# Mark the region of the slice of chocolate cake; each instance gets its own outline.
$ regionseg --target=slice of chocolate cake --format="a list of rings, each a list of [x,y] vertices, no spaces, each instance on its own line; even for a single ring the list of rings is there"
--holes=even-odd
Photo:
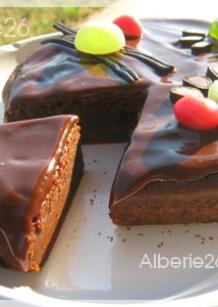
[[[1,146],[0,157],[0,260],[6,267],[26,271],[39,271],[58,224],[67,203],[68,194],[71,188],[71,196],[78,186],[82,172],[83,166],[80,150],[78,146],[80,138],[80,129],[77,116],[64,115],[49,118],[30,120],[7,124],[0,126],[0,142]]]
[[[81,125],[83,129],[82,141],[86,143],[119,142],[127,141],[129,135],[131,131],[136,125],[138,116],[146,97],[146,81],[140,80],[130,83],[118,75],[111,69],[105,65],[86,55],[81,54],[70,47],[56,43],[49,43],[39,49],[23,64],[16,69],[10,78],[6,85],[3,93],[5,104],[5,117],[7,121],[14,121],[60,114],[76,114],[79,116]],[[122,61],[140,71],[137,67],[141,65],[140,61],[123,56]]]
[[[74,48],[72,38],[66,35],[59,39],[51,39],[44,42],[45,46],[40,48],[22,64],[17,67],[9,79],[3,91],[3,98],[5,105],[5,121],[13,121],[59,114],[77,114],[80,118],[80,122],[83,129],[82,139],[83,143],[103,143],[128,141],[130,135],[136,124],[147,95],[147,90],[153,81],[160,81],[162,76],[174,72],[174,66],[164,62],[158,57],[153,57],[149,54],[141,53],[135,48],[127,46],[120,52],[105,56],[94,56],[83,53]],[[75,34],[62,25],[59,29],[65,34]],[[136,46],[138,42],[131,41],[130,43]]]
[[[173,113],[173,105],[169,98],[170,86],[154,86],[150,91],[146,106],[143,111],[142,115],[137,127],[134,132],[131,143],[124,155],[114,181],[110,202],[110,216],[115,224],[124,225],[147,224],[168,224],[198,222],[218,222],[218,194],[217,190],[218,176],[218,129],[206,132],[192,130],[178,123]]]

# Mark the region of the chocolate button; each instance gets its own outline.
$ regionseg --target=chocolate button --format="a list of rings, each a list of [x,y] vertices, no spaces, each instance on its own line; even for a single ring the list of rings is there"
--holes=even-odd
[[[192,87],[182,86],[174,86],[176,87],[172,87],[170,91],[170,98],[172,103],[174,104],[176,101],[185,96],[194,96],[200,98],[204,97],[201,91],[197,89]]]
[[[204,53],[210,52],[212,48],[212,43],[211,39],[206,39],[202,41],[196,43],[191,46],[192,52],[193,54],[198,55]]]
[[[213,81],[218,79],[218,62],[213,62],[215,63],[212,63],[208,65],[207,76],[213,80]]]
[[[200,29],[185,29],[182,33],[183,36],[199,36],[204,38],[206,37],[206,33],[204,32],[198,30]]]
[[[183,83],[186,86],[190,86],[196,88],[201,91],[206,97],[208,94],[208,90],[212,83],[211,78],[210,80],[207,76],[201,75],[192,75],[194,76],[189,76],[184,78]]]
[[[192,46],[194,44],[202,41],[203,39],[203,37],[197,36],[183,36],[185,37],[181,37],[179,40],[180,45],[184,48],[188,48]]]

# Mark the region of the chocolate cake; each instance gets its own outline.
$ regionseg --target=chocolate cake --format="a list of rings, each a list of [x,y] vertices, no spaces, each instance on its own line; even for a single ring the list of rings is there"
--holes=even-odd
[[[79,52],[73,48],[72,38],[68,39],[51,39],[31,56],[26,62],[16,68],[7,83],[3,92],[3,98],[5,105],[5,121],[12,121],[61,114],[77,114],[80,118],[81,125],[83,129],[82,140],[85,143],[125,142],[129,140],[129,136],[136,124],[147,94],[146,90],[151,83],[147,75],[151,75],[158,80],[163,75],[173,71],[174,66],[148,56],[143,59],[144,63],[130,54],[137,49],[131,48],[112,56],[105,57],[99,56],[90,56]],[[65,28],[59,27],[66,34],[71,34]],[[134,45],[138,42],[131,42]]]
[[[79,144],[80,134],[80,129],[78,125],[78,117],[69,115],[61,115],[59,116],[18,122],[5,124],[0,126],[0,142],[1,146],[0,157],[0,260],[7,267],[25,271],[36,271],[40,270],[41,265],[44,260],[52,241],[53,235],[55,234],[62,216],[66,208],[69,191],[71,188],[71,197],[78,185],[82,173],[83,165]]]
[[[14,121],[60,114],[76,114],[80,117],[81,125],[83,128],[82,141],[86,143],[119,142],[127,141],[129,135],[131,131],[136,125],[138,116],[146,97],[146,81],[142,80],[137,81],[130,84],[117,75],[103,64],[97,62],[88,56],[83,56],[68,46],[52,43],[44,46],[37,51],[25,63],[18,67],[12,75],[6,86],[3,94],[5,103],[5,116],[7,121]],[[138,61],[133,59],[128,59],[124,56],[124,60],[128,65],[139,66]],[[108,121],[108,125],[104,124]]]
[[[204,222],[218,221],[216,182],[218,174],[217,130],[210,133],[195,132],[178,124],[172,112],[173,105],[169,98],[171,88],[182,84],[190,76],[205,75],[208,68],[217,61],[217,54],[213,53],[211,40],[207,35],[209,23],[195,20],[171,20],[150,19],[142,21],[144,32],[142,40],[137,45],[132,41],[127,42],[128,46],[111,58],[90,56],[80,53],[71,46],[67,34],[72,41],[73,32],[62,27],[62,31],[66,36],[62,39],[54,39],[49,41],[13,72],[4,89],[5,117],[9,122],[26,118],[40,117],[63,113],[74,113],[80,116],[83,129],[83,143],[128,141],[129,145],[124,153],[115,177],[110,199],[110,216],[115,224],[131,225],[138,224]]]

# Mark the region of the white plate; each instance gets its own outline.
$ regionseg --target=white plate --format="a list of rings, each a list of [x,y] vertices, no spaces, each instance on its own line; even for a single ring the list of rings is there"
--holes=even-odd
[[[41,306],[48,306],[49,302],[53,304],[57,301],[57,306],[66,305],[73,300],[150,300],[179,300],[175,303],[179,306],[180,299],[189,298],[186,303],[198,298],[202,302],[205,295],[213,300],[217,297],[218,283],[218,276],[217,263],[212,262],[215,268],[177,268],[170,267],[159,269],[152,268],[148,265],[138,268],[145,253],[148,259],[153,261],[154,254],[170,258],[176,256],[182,258],[204,257],[209,254],[216,260],[218,256],[218,224],[179,225],[163,226],[115,227],[108,216],[108,199],[113,177],[125,145],[121,144],[112,145],[103,145],[83,146],[84,157],[86,166],[82,181],[60,234],[49,258],[41,273],[22,273],[0,268],[0,294],[11,298]],[[16,64],[24,59],[39,43],[39,39],[32,39],[19,45],[2,47],[0,51],[1,87]],[[12,302],[2,302],[1,306],[14,306]],[[171,306],[168,301],[167,306]]]

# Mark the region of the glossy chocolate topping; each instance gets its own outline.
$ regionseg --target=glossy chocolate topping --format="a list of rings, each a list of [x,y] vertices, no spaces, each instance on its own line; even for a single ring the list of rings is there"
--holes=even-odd
[[[10,106],[26,102],[30,103],[34,103],[56,99],[58,96],[63,98],[71,95],[90,94],[94,94],[98,91],[112,91],[117,87],[129,90],[138,86],[147,86],[154,82],[169,82],[168,78],[162,78],[150,65],[143,63],[138,59],[132,57],[121,53],[117,53],[117,59],[127,65],[137,73],[141,80],[129,84],[129,83],[119,76],[111,69],[104,64],[97,61],[93,57],[82,54],[72,48],[58,44],[50,43],[39,48],[20,68],[20,70],[11,88],[9,97],[5,97],[6,109]],[[179,61],[184,61],[184,63],[177,72],[170,77],[174,80],[180,80],[184,74],[185,64],[189,65],[193,73],[197,73],[199,69],[197,63],[193,62],[190,50],[184,55],[183,50],[179,50],[178,46],[172,46],[181,34],[183,29],[190,26],[196,27],[197,25],[202,30],[207,30],[208,24],[203,22],[197,22],[186,20],[179,21],[175,20],[148,20],[143,22],[144,30],[144,36],[138,45],[138,49],[157,57],[157,58],[177,67]],[[131,41],[129,44],[136,46],[137,41]]]
[[[1,146],[0,155],[0,228],[1,240],[4,239],[9,251],[20,266],[25,270],[27,266],[26,252],[29,245],[28,235],[33,231],[33,224],[34,220],[39,214],[44,198],[52,186],[52,177],[62,154],[63,147],[70,130],[78,121],[78,117],[74,116],[63,115],[48,118],[31,120],[7,124],[0,126],[0,142]]]
[[[140,86],[145,86],[146,81],[142,80],[137,81],[130,84],[105,65],[96,61],[93,57],[82,55],[77,51],[72,48],[63,45],[50,43],[43,46],[35,53],[23,64],[10,92],[10,97],[6,98],[7,105],[14,105],[28,101],[28,103],[36,103],[40,100],[41,102],[56,99],[59,97],[65,97],[75,95],[96,93],[96,89],[98,91],[112,90],[118,86],[128,88]],[[127,56],[120,54],[117,57],[122,59],[125,63],[131,67],[134,67],[140,78],[142,78],[141,63],[137,60]]]
[[[123,87],[129,90],[138,86],[147,86],[153,82],[158,82],[163,81],[170,82],[167,77],[163,78],[150,66],[130,56],[119,53],[116,58],[130,67],[137,73],[142,80],[131,83],[130,84],[117,75],[115,72],[102,63],[97,62],[93,57],[82,54],[72,48],[62,45],[50,43],[42,47],[33,54],[21,67],[18,75],[11,88],[9,97],[5,98],[6,110],[10,105],[14,105],[26,102],[31,103],[56,99],[58,97],[66,97],[71,95],[88,94],[96,93],[96,91],[112,91],[118,87]],[[202,30],[207,30],[209,24],[202,22],[197,22],[185,20],[180,21],[154,20],[143,21],[144,31],[144,36],[138,45],[138,49],[143,50],[176,67],[182,60],[184,65],[180,65],[180,70],[177,70],[177,74],[173,74],[171,78],[174,80],[180,80],[187,68],[184,66],[188,65],[193,74],[199,71],[199,65],[192,60],[192,56],[190,50],[185,53],[176,46],[173,45],[181,34],[183,29],[190,26],[196,27],[197,25]],[[130,42],[134,45],[138,42]]]
[[[149,94],[137,126],[131,138],[130,144],[124,154],[115,178],[113,185],[110,202],[110,206],[114,205],[136,193],[139,190],[152,181],[172,180],[181,182],[201,179],[209,174],[218,172],[218,130],[207,132],[199,132],[188,129],[178,123],[174,116],[172,111],[173,105],[169,98],[170,88],[176,84],[176,80],[181,80],[186,76],[197,74],[206,74],[208,62],[217,61],[217,55],[210,53],[199,56],[192,55],[190,49],[180,49],[175,42],[178,37],[185,28],[197,28],[207,33],[208,28],[208,24],[203,22],[193,21],[181,21],[165,22],[149,21],[144,23],[148,40],[143,40],[142,45],[159,55],[176,66],[177,71],[173,77],[167,79],[168,84],[160,84],[154,83],[149,90]]]

